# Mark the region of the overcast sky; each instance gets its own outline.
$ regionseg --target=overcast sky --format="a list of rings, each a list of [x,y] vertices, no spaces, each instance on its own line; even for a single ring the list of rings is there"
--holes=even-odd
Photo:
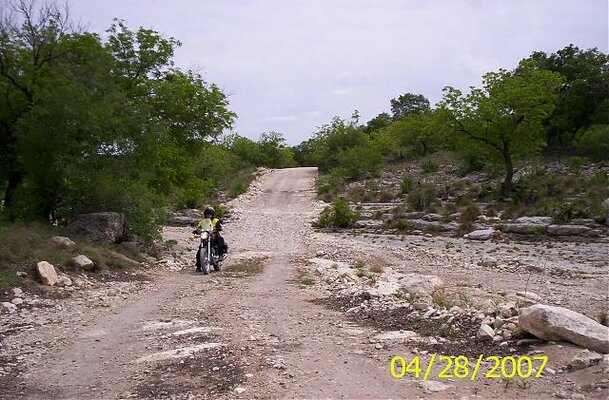
[[[519,60],[538,50],[553,52],[571,43],[583,48],[597,47],[604,52],[608,51],[609,0],[178,0],[69,0],[72,17],[90,30],[101,32],[109,27],[114,17],[124,19],[132,29],[143,26],[177,38],[183,43],[174,60],[180,68],[199,70],[207,81],[217,83],[229,96],[230,106],[238,115],[235,131],[256,140],[261,132],[274,130],[283,133],[290,144],[296,144],[312,135],[321,124],[328,123],[335,114],[348,119],[356,108],[363,123],[383,111],[389,111],[389,100],[405,92],[422,93],[433,103],[441,99],[443,86],[449,85],[465,89],[471,85],[479,85],[483,73],[501,68],[512,69]]]

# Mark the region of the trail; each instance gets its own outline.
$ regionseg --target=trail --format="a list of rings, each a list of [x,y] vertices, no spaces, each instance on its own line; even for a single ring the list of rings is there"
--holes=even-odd
[[[316,249],[311,240],[310,223],[315,211],[314,180],[318,171],[314,168],[295,168],[272,171],[260,182],[259,193],[241,202],[235,211],[237,218],[226,225],[225,236],[230,248],[230,256],[225,265],[227,271],[206,276],[194,273],[191,265],[182,265],[182,271],[159,271],[148,286],[126,300],[118,299],[110,308],[94,310],[88,322],[66,328],[65,342],[55,347],[25,375],[26,388],[21,392],[28,399],[86,399],[135,397],[214,398],[239,396],[265,398],[394,398],[406,396],[404,383],[392,379],[388,369],[389,361],[370,354],[365,330],[349,325],[343,315],[308,301],[320,296],[302,290],[296,283],[299,260],[312,256]],[[211,370],[210,366],[203,366],[200,373],[174,374],[170,372],[204,360],[228,358],[240,367],[233,377],[238,383],[241,392],[216,392],[206,383],[203,371]],[[265,257],[263,273],[238,279],[230,273],[231,265],[256,256]],[[177,228],[168,232],[188,258],[194,259],[194,245],[188,229]],[[206,349],[187,350],[205,344],[230,349],[206,358]],[[177,355],[167,360],[168,354]]]

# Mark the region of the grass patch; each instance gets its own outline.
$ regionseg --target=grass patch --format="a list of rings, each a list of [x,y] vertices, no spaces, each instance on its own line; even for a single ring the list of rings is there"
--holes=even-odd
[[[0,294],[4,293],[8,289],[15,286],[19,286],[23,282],[23,278],[19,277],[13,271],[5,270],[0,269]]]
[[[265,257],[255,257],[252,258],[241,260],[227,268],[225,271],[225,275],[228,275],[232,277],[246,277],[259,275],[264,272],[265,263],[267,258]]]
[[[80,254],[87,256],[95,263],[96,269],[117,268],[121,269],[139,266],[139,261],[143,261],[143,256],[133,250],[117,244],[87,242],[85,239],[71,235],[69,236],[77,244],[71,248],[62,248],[53,243],[49,239],[54,236],[63,234],[62,228],[53,227],[40,223],[19,223],[9,224],[0,224],[0,271],[7,271],[25,267],[31,272],[38,261],[46,261],[56,266],[69,266],[73,257]]]
[[[292,278],[289,282],[303,288],[315,285],[316,281],[315,278],[308,273],[304,271],[299,270],[296,277]]]

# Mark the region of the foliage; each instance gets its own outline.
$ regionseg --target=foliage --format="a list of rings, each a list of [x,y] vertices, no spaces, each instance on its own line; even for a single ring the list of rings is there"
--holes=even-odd
[[[438,164],[432,159],[426,159],[421,163],[421,167],[423,172],[428,174],[430,173],[434,173],[438,171]]]
[[[331,207],[328,207],[322,211],[319,218],[318,225],[322,227],[339,227],[343,228],[351,225],[360,218],[359,213],[351,210],[347,203],[341,199],[335,199]]]
[[[437,192],[436,188],[432,185],[426,184],[422,184],[412,189],[408,195],[407,202],[411,210],[416,211],[433,211],[437,201]]]
[[[408,115],[410,115],[422,113],[430,109],[430,104],[428,99],[424,96],[420,94],[406,93],[390,101],[392,114],[394,120],[398,120]]]
[[[506,197],[511,196],[514,171],[514,158],[539,154],[545,143],[543,139],[544,128],[543,123],[553,110],[558,88],[564,81],[558,73],[537,69],[530,63],[522,62],[517,70],[510,72],[504,70],[488,73],[483,77],[483,88],[473,88],[469,94],[463,95],[460,90],[450,87],[444,89],[445,94],[441,106],[451,115],[454,133],[483,146],[487,151],[493,152],[503,160],[505,175],[501,188],[501,196]]]
[[[528,175],[516,181],[512,209],[508,212],[514,216],[527,215],[546,215],[554,217],[557,222],[567,223],[574,218],[591,218],[603,222],[606,217],[606,212],[602,207],[602,202],[609,197],[609,176],[605,173],[598,173],[588,178],[560,174],[542,169]]]
[[[609,161],[609,124],[606,125],[594,125],[588,128],[576,144],[576,149],[583,155],[588,156],[597,161]]]
[[[559,150],[568,150],[587,129],[594,124],[609,124],[609,56],[601,52],[596,48],[583,50],[571,44],[554,53],[534,52],[527,60],[538,68],[558,73],[566,79],[561,88],[560,95],[554,100],[555,107],[549,118],[545,122],[548,145]]]
[[[409,193],[412,189],[414,185],[413,179],[408,176],[409,175],[404,175],[401,182],[401,190],[403,194],[405,194]]]
[[[444,140],[446,128],[448,124],[446,119],[447,115],[440,110],[427,110],[416,113],[411,113],[407,114],[387,127],[381,134],[386,136],[384,145],[385,153],[390,154],[405,149],[412,152],[418,156],[423,156],[436,151],[440,149]]]
[[[37,6],[32,0],[9,3],[16,13],[3,15],[0,24],[0,157],[0,192],[4,197],[2,213],[11,219],[38,219],[62,224],[69,223],[78,213],[105,210],[125,213],[131,233],[150,242],[156,237],[166,207],[191,207],[204,205],[243,168],[260,165],[283,166],[294,165],[293,155],[279,134],[272,133],[263,135],[254,152],[240,152],[218,140],[222,132],[232,126],[236,114],[229,110],[226,96],[215,84],[206,83],[198,73],[176,69],[172,60],[180,41],[164,37],[154,30],[143,28],[131,31],[122,20],[114,20],[103,41],[95,32],[71,32],[67,12],[52,4]],[[267,157],[254,160],[252,154]]]

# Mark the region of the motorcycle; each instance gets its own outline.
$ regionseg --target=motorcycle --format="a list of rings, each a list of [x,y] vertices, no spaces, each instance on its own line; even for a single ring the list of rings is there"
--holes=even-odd
[[[212,266],[215,271],[221,271],[222,261],[219,255],[217,246],[211,244],[214,233],[211,224],[211,220],[206,219],[206,223],[200,233],[199,256],[199,260],[200,269],[205,275],[209,274]]]

